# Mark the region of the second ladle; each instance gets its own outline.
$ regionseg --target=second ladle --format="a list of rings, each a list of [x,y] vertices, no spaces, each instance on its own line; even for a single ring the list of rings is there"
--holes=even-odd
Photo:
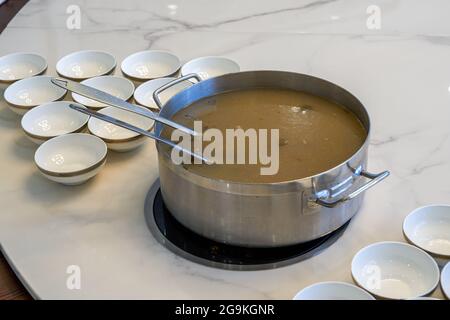
[[[188,149],[186,149],[175,143],[169,140],[160,137],[151,132],[145,130],[123,121],[110,116],[93,111],[79,106],[74,104],[70,104],[70,108],[93,117],[129,130],[143,135],[153,139],[159,141],[176,149],[186,153],[206,163],[210,163],[210,161],[202,156],[195,153]]]
[[[193,136],[199,135],[193,130],[183,126],[168,119],[161,117],[157,114],[145,109],[139,108],[134,105],[112,95],[105,92],[83,84],[64,79],[52,78],[50,82],[59,87],[78,94],[90,99],[104,103],[108,105],[120,108],[147,117]],[[197,78],[198,76],[193,74],[185,77],[183,79],[187,79],[192,77]]]

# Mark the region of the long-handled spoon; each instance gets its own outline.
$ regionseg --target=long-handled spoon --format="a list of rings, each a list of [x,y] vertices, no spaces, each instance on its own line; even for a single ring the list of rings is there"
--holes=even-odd
[[[188,149],[186,149],[175,143],[169,140],[160,137],[151,132],[145,130],[135,126],[123,121],[107,115],[102,114],[74,104],[69,104],[70,108],[106,122],[110,123],[129,130],[143,135],[168,145],[176,149],[186,153],[206,163],[210,163],[210,161],[202,156],[195,153]]]
[[[74,81],[64,79],[52,78],[51,82],[56,85],[67,90],[81,95],[87,98],[104,103],[108,105],[116,107],[139,114],[140,115],[147,117],[193,136],[196,136],[200,134],[191,129],[165,118],[161,117],[157,114],[146,109],[141,108],[105,92],[79,83]]]

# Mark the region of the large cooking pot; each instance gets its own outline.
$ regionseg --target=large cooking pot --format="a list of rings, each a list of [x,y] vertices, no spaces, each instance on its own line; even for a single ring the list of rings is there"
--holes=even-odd
[[[168,148],[160,142],[157,143],[161,189],[165,204],[175,218],[187,228],[205,237],[229,244],[252,247],[274,247],[296,244],[319,238],[337,229],[348,221],[358,210],[363,200],[364,191],[381,181],[389,175],[388,170],[378,174],[367,173],[367,155],[369,142],[370,122],[367,111],[358,99],[342,88],[325,80],[302,74],[278,71],[250,71],[224,75],[199,82],[172,97],[163,107],[157,96],[164,90],[179,82],[189,79],[192,75],[179,78],[157,90],[154,95],[161,108],[160,116],[170,119],[176,112],[198,100],[224,92],[259,87],[282,88],[306,92],[333,101],[350,109],[361,121],[368,133],[364,143],[348,160],[329,170],[307,178],[277,183],[239,183],[208,178],[188,171],[181,165],[175,165],[167,152],[162,152]],[[158,122],[155,127],[155,134],[161,136],[163,125]]]

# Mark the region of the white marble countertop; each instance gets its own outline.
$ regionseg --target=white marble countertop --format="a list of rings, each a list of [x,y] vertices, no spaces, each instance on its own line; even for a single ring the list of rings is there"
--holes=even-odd
[[[166,49],[176,54],[184,61],[203,55],[224,55],[240,63],[242,70],[261,69],[287,70],[319,76],[341,85],[359,97],[370,113],[372,124],[369,169],[375,172],[385,169],[392,171],[389,179],[367,192],[364,205],[342,237],[329,248],[313,258],[290,266],[268,271],[239,272],[219,270],[195,264],[176,256],[156,242],[146,227],[143,212],[144,197],[158,175],[154,143],[150,141],[140,150],[125,154],[109,154],[106,167],[95,179],[79,187],[66,187],[44,180],[33,165],[34,146],[20,130],[20,119],[7,108],[4,101],[0,101],[0,202],[0,244],[18,275],[36,298],[211,298],[290,299],[299,289],[318,281],[334,280],[351,282],[350,263],[353,256],[360,248],[373,242],[387,240],[403,241],[402,220],[415,207],[426,204],[450,202],[450,39],[449,0],[419,1],[403,0],[377,1],[382,13],[381,30],[370,30],[366,27],[367,9],[372,0],[319,0],[247,1],[173,0],[85,1],[79,0],[45,1],[33,0],[24,7],[0,36],[0,55],[18,51],[37,51],[49,60],[48,74],[54,75],[56,60],[68,52],[84,49],[101,49],[112,53],[119,62],[130,53],[145,49]],[[66,286],[68,265],[80,265],[82,273],[81,290],[69,290]],[[81,6],[81,30],[67,30],[67,7],[73,4]],[[443,297],[438,288],[433,296]]]

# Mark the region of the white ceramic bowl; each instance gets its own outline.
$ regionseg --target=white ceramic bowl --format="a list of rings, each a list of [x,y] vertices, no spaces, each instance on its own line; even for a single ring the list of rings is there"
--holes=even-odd
[[[57,62],[56,69],[59,75],[70,79],[79,80],[104,75],[112,72],[116,65],[115,58],[110,54],[102,51],[88,50],[84,50],[71,53],[63,57]]]
[[[52,138],[63,134],[81,132],[84,130],[89,119],[89,116],[72,109],[68,106],[74,102],[62,101],[48,103],[35,107],[24,115],[21,121],[21,125],[27,137],[32,141],[38,144],[40,144]]]
[[[221,57],[207,56],[209,57],[202,57],[194,59],[188,62],[181,67],[181,72],[182,76],[192,73],[198,74],[203,80],[214,77],[229,73],[239,72],[240,68],[238,64],[234,61],[227,58]]]
[[[354,285],[343,282],[320,282],[307,287],[302,290],[296,294],[293,300],[374,300],[376,299],[364,290]]]
[[[86,85],[108,93],[123,100],[127,100],[131,98],[133,94],[134,90],[134,84],[129,80],[122,77],[112,76],[99,76],[82,81],[81,83]],[[85,97],[75,93],[72,93],[73,100],[88,107],[92,109],[97,109],[104,108],[106,105],[102,103]]]
[[[5,90],[4,95],[5,99],[8,103],[11,110],[20,115],[22,115],[32,108],[38,105],[62,99],[67,91],[55,85],[50,81],[52,77],[46,76],[37,76],[20,80],[12,84]]]
[[[145,143],[149,138],[139,134],[93,117],[92,116],[88,123],[88,128],[91,133],[99,137],[106,142],[109,149],[120,152],[124,152],[129,151],[138,147]],[[114,107],[106,107],[98,112],[129,123],[142,129],[149,131],[151,130],[154,124],[153,120],[131,112]]]
[[[176,73],[180,67],[180,60],[174,55],[166,51],[154,50],[150,50],[146,51],[143,51],[132,54],[123,60],[121,67],[123,73],[132,78],[139,80],[146,80],[170,76]]]
[[[447,299],[450,299],[450,263],[447,263],[442,270],[441,275],[441,287],[443,292]]]
[[[46,70],[47,66],[47,62],[42,56],[32,53],[14,53],[0,57],[0,81],[5,82],[11,82],[34,76],[42,73]]]
[[[433,256],[441,266],[445,265],[450,259],[450,205],[430,205],[415,209],[405,219],[403,225],[403,231],[406,239],[412,244],[421,248]]]
[[[155,90],[177,78],[167,77],[169,78],[162,78],[158,79],[150,80],[142,84],[135,90],[134,94],[134,98],[138,104],[151,108],[158,108],[153,98],[153,94]],[[160,96],[160,99],[163,105],[172,97],[179,92],[187,88],[192,85],[189,81],[184,81],[173,86],[163,91]]]
[[[432,292],[436,287],[439,281],[439,270],[438,266],[431,256],[422,250],[414,246],[399,242],[378,242],[361,249],[354,257],[352,261],[351,271],[354,280],[358,285],[376,296],[389,299],[405,299],[414,298],[426,295]]]
[[[106,144],[99,138],[92,135],[81,133],[73,133],[59,136],[49,140],[40,145],[35,154],[34,160],[38,168],[45,177],[56,182],[68,185],[78,185],[90,179],[100,172],[106,162],[107,148]]]

